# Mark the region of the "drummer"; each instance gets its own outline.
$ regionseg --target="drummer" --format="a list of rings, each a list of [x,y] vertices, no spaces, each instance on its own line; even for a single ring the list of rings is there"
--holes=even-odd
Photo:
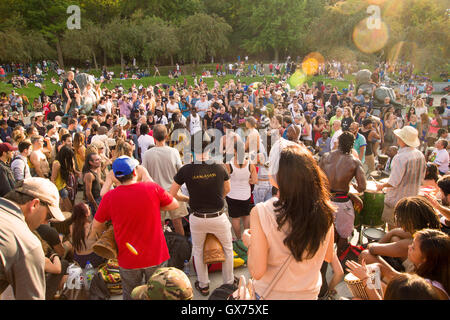
[[[391,230],[396,226],[394,219],[394,208],[398,201],[403,198],[418,195],[420,187],[425,177],[426,163],[424,155],[416,148],[420,146],[420,141],[418,137],[418,131],[414,128],[410,126],[406,126],[400,129],[393,130],[398,139],[399,150],[396,156],[392,159],[391,172],[389,179],[386,183],[377,184],[377,191],[387,188],[385,196],[384,208],[382,218],[388,225],[388,229]]]
[[[337,209],[335,216],[335,222],[336,230],[338,234],[337,239],[337,250],[338,256],[348,245],[348,238],[352,234],[354,226],[354,220],[355,216],[352,202],[348,195],[349,191],[349,185],[353,178],[356,178],[357,184],[356,188],[358,192],[363,192],[366,188],[366,180],[361,161],[352,155],[352,151],[355,137],[351,132],[343,132],[339,137],[338,149],[325,154],[321,159],[319,165],[328,177],[330,191],[332,195],[332,199],[333,204]]]

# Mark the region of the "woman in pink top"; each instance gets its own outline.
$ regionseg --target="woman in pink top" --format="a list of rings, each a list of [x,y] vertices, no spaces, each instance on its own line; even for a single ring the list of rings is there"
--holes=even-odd
[[[284,138],[280,143],[273,146],[270,157],[271,165],[270,181],[279,191],[278,197],[256,205],[250,213],[250,230],[245,231],[243,237],[244,244],[248,247],[248,268],[254,280],[254,286],[257,295],[262,295],[289,256],[293,256],[286,269],[269,294],[263,299],[274,300],[310,300],[317,299],[321,286],[322,280],[320,271],[323,261],[331,262],[333,255],[334,232],[333,223],[333,208],[329,201],[329,196],[326,186],[326,178],[307,149],[294,143],[284,143]],[[271,167],[274,162],[279,163],[278,168]],[[278,155],[273,156],[272,152],[278,151]]]

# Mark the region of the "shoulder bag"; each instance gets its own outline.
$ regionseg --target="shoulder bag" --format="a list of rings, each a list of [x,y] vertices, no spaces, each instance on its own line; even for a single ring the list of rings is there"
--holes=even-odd
[[[239,286],[237,290],[230,296],[230,300],[264,300],[270,293],[275,285],[284,273],[293,257],[290,254],[283,264],[280,269],[274,277],[265,291],[261,296],[257,297],[253,284],[253,280],[249,279],[248,283],[246,283],[245,276],[241,275],[239,282]]]

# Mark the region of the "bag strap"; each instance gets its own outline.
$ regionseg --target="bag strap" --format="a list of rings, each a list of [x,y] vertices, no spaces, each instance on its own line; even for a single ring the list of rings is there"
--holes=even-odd
[[[290,254],[283,264],[278,272],[270,283],[269,285],[263,294],[263,295],[260,296],[260,300],[264,300],[266,296],[270,293],[275,285],[284,273],[287,268],[289,264],[289,263],[293,257],[292,254]]]

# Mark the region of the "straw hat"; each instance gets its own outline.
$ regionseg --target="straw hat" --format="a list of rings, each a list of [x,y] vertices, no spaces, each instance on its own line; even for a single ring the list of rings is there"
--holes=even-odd
[[[420,146],[420,141],[418,137],[418,131],[414,128],[410,126],[406,126],[401,129],[398,129],[394,130],[394,134],[399,138],[407,145],[415,148],[419,146]]]

